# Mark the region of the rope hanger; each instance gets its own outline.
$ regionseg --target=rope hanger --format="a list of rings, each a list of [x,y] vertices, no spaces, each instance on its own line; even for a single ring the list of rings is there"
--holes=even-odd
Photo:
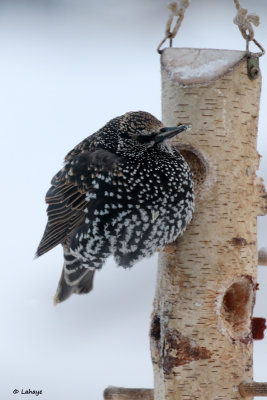
[[[241,7],[239,0],[233,0],[235,4],[237,10],[237,14],[233,21],[238,27],[243,37],[246,41],[246,49],[248,56],[253,55],[253,57],[258,57],[262,56],[266,52],[263,48],[254,37],[254,32],[252,24],[255,26],[258,26],[260,22],[259,16],[253,13],[248,14],[248,10]],[[171,12],[166,25],[165,36],[163,40],[160,43],[157,49],[158,53],[161,54],[162,50],[161,48],[165,41],[169,39],[170,43],[170,47],[172,47],[172,42],[174,38],[175,38],[184,18],[185,11],[190,6],[190,0],[177,0],[174,2],[170,3],[168,7]],[[249,50],[249,41],[253,41],[255,44],[261,51],[257,53],[251,53]],[[176,23],[171,31],[172,24],[175,17],[177,17]]]

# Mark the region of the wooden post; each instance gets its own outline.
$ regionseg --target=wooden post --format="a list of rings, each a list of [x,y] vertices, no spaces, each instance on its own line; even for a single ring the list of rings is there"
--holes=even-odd
[[[265,382],[255,382],[251,381],[253,382],[242,382],[239,387],[239,390],[242,397],[252,397],[250,396],[257,397],[267,397],[267,383]]]
[[[154,400],[153,391],[152,389],[140,389],[115,387],[111,386],[107,388],[106,388],[104,392],[104,400]]]
[[[167,126],[173,126],[179,123],[192,123],[193,129],[188,133],[179,135],[174,143],[180,148],[194,171],[196,179],[196,210],[192,221],[183,237],[160,253],[157,286],[151,325],[151,348],[155,380],[154,400],[187,400],[242,399],[239,389],[241,382],[253,380],[253,345],[251,323],[256,291],[258,254],[257,249],[257,216],[266,214],[267,207],[266,194],[262,181],[255,175],[260,163],[256,147],[261,77],[251,81],[247,72],[247,59],[244,52],[200,49],[173,49],[164,49],[161,57],[162,73],[162,105],[163,123]]]

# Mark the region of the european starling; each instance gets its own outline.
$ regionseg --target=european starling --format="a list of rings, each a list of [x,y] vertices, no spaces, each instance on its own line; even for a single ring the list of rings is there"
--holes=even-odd
[[[131,266],[143,258],[151,256],[157,249],[161,249],[168,243],[172,242],[183,233],[192,216],[194,205],[193,183],[191,173],[187,164],[179,152],[171,145],[169,140],[180,132],[188,130],[191,125],[181,125],[169,128],[163,126],[161,122],[148,112],[129,112],[110,121],[101,129],[84,140],[66,155],[64,167],[52,178],[51,186],[46,195],[48,221],[43,237],[37,250],[37,257],[42,255],[57,245],[62,243],[64,254],[64,262],[63,269],[55,297],[55,304],[64,301],[73,293],[88,293],[92,288],[95,269],[100,269],[109,256],[113,255],[117,264],[126,268]]]

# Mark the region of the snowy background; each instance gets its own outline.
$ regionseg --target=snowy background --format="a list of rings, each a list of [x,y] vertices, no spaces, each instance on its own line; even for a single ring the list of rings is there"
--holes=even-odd
[[[29,389],[43,390],[42,400],[101,400],[103,389],[109,385],[129,387],[153,387],[153,381],[150,357],[148,332],[156,279],[156,256],[137,265],[130,271],[116,268],[112,260],[96,275],[94,292],[87,296],[75,296],[55,308],[52,300],[62,268],[62,252],[60,246],[38,260],[32,260],[46,222],[44,197],[51,178],[61,167],[65,154],[82,139],[92,133],[113,117],[131,110],[146,110],[161,118],[159,56],[155,50],[163,36],[168,13],[166,0],[16,0],[0,0],[0,57],[1,205],[1,260],[0,321],[1,325],[0,342],[0,398],[6,400],[24,398],[21,394],[13,395],[13,389]],[[232,22],[235,12],[233,1],[192,0],[179,34],[174,43],[175,46],[244,49],[245,43],[237,28]],[[267,179],[267,115],[265,111],[267,100],[267,55],[260,60],[263,77],[263,86],[258,148],[263,157],[259,174]],[[267,48],[267,0],[242,0],[242,5],[261,15],[261,24],[256,30],[256,38]],[[267,340],[255,342],[255,380],[267,381]],[[260,290],[257,294],[255,316],[267,317],[267,268],[259,267]],[[267,217],[260,217],[259,222],[259,248],[267,244]]]

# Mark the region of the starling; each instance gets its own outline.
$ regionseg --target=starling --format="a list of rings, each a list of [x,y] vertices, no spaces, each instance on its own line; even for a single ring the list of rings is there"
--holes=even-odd
[[[193,182],[190,170],[182,155],[171,145],[169,140],[180,132],[188,130],[191,125],[181,125],[174,127],[166,127],[152,115],[146,112],[139,111],[127,113],[113,119],[98,131],[84,140],[66,155],[64,167],[52,178],[51,186],[46,195],[48,221],[41,241],[37,250],[37,256],[40,256],[59,244],[63,245],[64,263],[62,272],[55,297],[55,304],[64,301],[73,293],[89,293],[92,289],[95,270],[100,269],[109,256],[113,255],[117,265],[128,268],[143,258],[151,256],[155,251],[162,248],[183,233],[192,216],[194,205]]]

